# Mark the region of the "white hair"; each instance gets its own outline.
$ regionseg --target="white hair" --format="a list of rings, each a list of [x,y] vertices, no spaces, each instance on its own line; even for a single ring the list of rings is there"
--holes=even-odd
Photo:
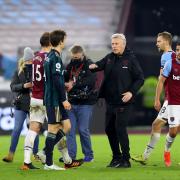
[[[115,38],[119,38],[123,40],[125,43],[126,45],[126,38],[124,34],[120,33],[116,33],[112,35],[111,38],[111,39]]]

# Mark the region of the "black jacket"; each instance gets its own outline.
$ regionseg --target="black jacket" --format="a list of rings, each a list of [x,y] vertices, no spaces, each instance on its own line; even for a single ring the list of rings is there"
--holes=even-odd
[[[88,59],[87,60],[85,56],[81,64],[78,65],[78,66],[74,64],[72,60],[71,61],[67,66],[65,76],[65,81],[67,82],[73,77],[70,77],[72,72],[72,68],[77,69],[82,65],[82,69],[81,69],[75,84],[71,90],[68,94],[68,99],[70,103],[77,105],[91,105],[96,103],[97,99],[97,94],[95,93],[94,92],[95,83],[96,79],[96,74],[92,73],[89,69],[89,65],[92,64],[92,61]]]
[[[10,85],[11,89],[11,91],[15,94],[14,101],[14,105],[16,109],[25,111],[29,111],[30,105],[30,89],[28,88],[24,88],[23,85],[28,82],[30,81],[27,78],[27,74],[25,69],[23,73],[22,71],[18,76],[18,71],[15,71],[15,72]]]
[[[101,87],[99,96],[105,98],[105,99],[108,104],[117,105],[125,105],[133,102],[135,96],[142,85],[143,85],[144,81],[144,77],[143,72],[133,52],[125,48],[125,52],[121,55],[117,55],[112,52],[112,53],[108,54],[101,60],[97,62],[98,68],[93,70],[94,71],[99,71],[104,70],[104,80]],[[122,94],[126,92],[130,91],[133,95],[132,99],[127,103],[122,102]]]

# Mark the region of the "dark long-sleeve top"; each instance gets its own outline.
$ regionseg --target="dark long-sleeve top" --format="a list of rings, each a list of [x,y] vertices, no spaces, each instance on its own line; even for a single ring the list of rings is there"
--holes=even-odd
[[[25,71],[22,71],[19,75],[17,70],[16,72],[15,70],[15,72],[11,81],[10,87],[12,92],[15,94],[15,98],[18,97],[18,102],[15,106],[15,108],[21,110],[25,111],[29,111],[30,103],[30,89],[22,87],[24,86],[24,85],[27,81],[27,79]]]
[[[94,72],[104,70],[104,81],[100,90],[100,97],[104,97],[107,103],[115,105],[123,105],[131,103],[134,101],[134,98],[141,86],[143,85],[144,81],[144,77],[143,72],[133,52],[126,48],[122,55],[117,55],[112,52],[112,53],[107,54],[104,58],[97,62],[96,61],[97,68],[93,70]],[[133,95],[132,99],[129,102],[125,103],[122,100],[122,94],[126,92],[130,91]]]
[[[76,77],[76,81],[73,87],[69,93],[68,94],[69,100],[72,104],[87,105],[95,104],[97,99],[97,95],[93,93],[94,87],[95,89],[96,74],[92,73],[89,69],[89,65],[93,63],[90,59],[86,59],[86,57],[85,56],[81,63],[78,66],[72,63],[74,62],[72,61],[68,64],[66,69],[65,78],[66,82],[70,81],[72,77],[71,78],[72,70],[75,69],[80,69],[80,71],[77,78]],[[89,95],[87,99],[73,97],[71,96],[72,94],[77,95],[79,95],[80,92],[84,92],[86,91]]]

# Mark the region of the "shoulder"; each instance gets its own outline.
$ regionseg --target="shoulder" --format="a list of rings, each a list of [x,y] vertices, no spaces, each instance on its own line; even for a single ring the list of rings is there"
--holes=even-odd
[[[172,55],[175,53],[173,51],[169,51],[164,53],[161,55],[161,60],[166,60],[167,61],[171,59],[172,59]]]
[[[111,53],[109,53],[103,58],[106,59],[115,57],[115,55],[112,51]]]
[[[15,70],[12,78],[13,79],[17,78],[19,75],[18,74],[18,70]]]
[[[162,69],[166,71],[171,71],[172,65],[172,61],[167,61],[165,64],[164,68]]]
[[[49,54],[47,58],[50,64],[62,63],[61,62],[62,60],[61,59],[57,52],[51,52],[53,53]]]
[[[127,59],[128,59],[130,63],[135,64],[137,64],[139,62],[134,52],[133,51],[129,51],[127,54]]]

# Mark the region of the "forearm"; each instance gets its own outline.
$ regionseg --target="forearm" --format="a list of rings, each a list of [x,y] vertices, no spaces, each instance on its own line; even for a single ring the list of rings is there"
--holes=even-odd
[[[161,81],[159,81],[157,85],[156,90],[155,101],[159,101],[160,99],[163,88],[163,82]]]
[[[17,84],[11,84],[10,86],[12,91],[15,92],[19,92],[24,90],[24,86],[23,88],[24,83],[21,83]]]
[[[140,79],[134,82],[130,89],[128,90],[131,92],[133,93],[131,94],[135,94],[133,95],[137,94],[138,90],[142,87],[144,83],[144,79],[142,79],[144,78]]]

